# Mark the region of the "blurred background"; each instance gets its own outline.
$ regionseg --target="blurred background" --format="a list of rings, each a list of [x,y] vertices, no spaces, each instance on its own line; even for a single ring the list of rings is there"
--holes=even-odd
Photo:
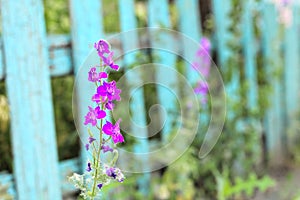
[[[211,44],[210,55],[212,59],[220,69],[227,90],[227,113],[231,115],[226,120],[222,135],[211,153],[203,159],[198,159],[198,152],[203,141],[204,134],[200,134],[182,157],[167,167],[152,173],[146,199],[172,199],[176,200],[203,199],[300,199],[300,109],[299,105],[300,73],[299,57],[300,53],[300,26],[299,22],[300,16],[298,1],[228,0],[229,7],[224,7],[222,1],[212,0],[200,0],[195,4],[199,13],[197,26],[202,33],[202,37],[208,38]],[[52,75],[51,82],[59,162],[76,159],[80,156],[80,142],[74,123],[72,108],[72,95],[74,83],[74,76],[71,71],[66,75]],[[13,199],[15,194],[11,180],[4,179],[5,175],[13,173],[14,156],[12,145],[10,112],[6,88],[5,78],[0,81],[0,176],[0,199]],[[63,42],[58,45],[49,45],[50,57],[58,49],[71,60],[72,54],[70,4],[67,0],[44,0],[44,14],[48,39],[61,37]],[[112,199],[145,199],[145,194],[141,192],[137,180],[143,175],[135,174],[126,174],[127,178],[122,185],[113,185],[103,191]],[[119,0],[102,0],[102,13],[105,36],[108,37],[121,31],[119,5]],[[137,28],[149,26],[148,13],[149,2],[145,0],[134,0],[134,12],[137,22]],[[169,28],[180,31],[180,24],[185,15],[179,13],[177,1],[167,1],[170,24]],[[145,106],[146,110],[158,102],[156,85],[144,85]],[[144,50],[138,53],[135,62],[129,66],[121,66],[128,68],[157,60],[155,52]],[[64,199],[76,199],[79,192],[63,186]],[[183,73],[186,65],[180,57],[176,59],[176,68]],[[124,148],[132,149],[136,144],[134,138],[125,136],[127,142]],[[210,115],[210,101],[201,111],[203,115]],[[160,141],[161,137],[160,133],[150,139],[154,143]],[[114,79],[124,74],[124,69],[112,75]],[[73,65],[63,60],[55,65]],[[202,123],[199,130],[207,128],[207,123]],[[68,172],[79,171],[72,166]],[[227,10],[222,16],[222,9]],[[244,27],[251,24],[251,29]]]

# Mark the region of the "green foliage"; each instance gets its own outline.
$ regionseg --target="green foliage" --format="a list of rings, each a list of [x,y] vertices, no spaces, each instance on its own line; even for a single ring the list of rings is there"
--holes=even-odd
[[[162,193],[156,193],[156,197],[160,199],[164,196],[168,196],[167,200],[168,199],[183,199],[190,200],[195,199],[196,194],[199,189],[194,185],[194,180],[199,177],[200,165],[199,160],[196,156],[199,150],[194,147],[192,147],[187,150],[183,156],[169,166],[162,176],[161,182],[157,187],[166,192]]]
[[[300,192],[298,192],[298,194],[291,200],[300,200]]]
[[[130,174],[131,175],[127,175],[126,182],[125,180],[122,184],[118,183],[112,183],[106,187],[103,187],[102,191],[105,196],[109,196],[112,199],[125,199],[123,200],[130,199],[134,199],[138,200],[140,199],[144,199],[143,195],[137,190],[136,183],[137,179],[139,176],[138,175]]]
[[[274,186],[275,185],[275,181],[268,176],[265,176],[259,179],[255,173],[250,173],[248,177],[244,179],[240,177],[239,176],[235,177],[234,181],[232,182],[229,176],[229,170],[225,169],[222,174],[218,173],[215,174],[217,184],[218,196],[218,200],[235,199],[244,199],[245,197],[250,198],[253,196],[256,190],[263,192],[267,190],[269,188]]]
[[[297,111],[294,115],[292,119],[293,120],[290,120],[289,126],[287,132],[288,144],[288,148],[289,152],[296,163],[300,163],[300,144],[299,146],[300,138],[300,111]]]
[[[111,33],[120,32],[119,19],[120,18],[118,10],[119,10],[118,5],[118,0],[103,0],[102,3],[103,20],[104,24],[104,31],[107,33]]]
[[[68,1],[64,0],[44,0],[44,11],[46,22],[46,28],[48,33],[53,34],[58,34],[69,33],[70,31],[70,23],[69,10]]]
[[[77,132],[74,124],[72,106],[72,94],[74,82],[74,76],[66,76],[64,77],[59,77],[51,79],[52,87],[52,93],[54,108],[55,119],[57,139],[57,143],[59,155],[59,159],[62,160],[75,157],[79,154],[79,140]]]

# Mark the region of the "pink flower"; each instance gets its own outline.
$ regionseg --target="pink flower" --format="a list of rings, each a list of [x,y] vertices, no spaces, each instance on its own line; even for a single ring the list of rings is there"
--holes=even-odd
[[[211,63],[210,54],[211,44],[208,38],[203,37],[200,41],[200,47],[196,53],[196,58],[198,59],[192,63],[192,67],[197,71],[201,73],[205,78],[207,78],[209,74]]]
[[[99,40],[98,42],[94,43],[94,47],[97,51],[99,56],[101,56],[106,53],[109,53],[110,52],[109,48],[110,50],[109,44],[104,40]]]
[[[113,110],[114,106],[115,105],[111,102],[113,101],[109,101],[105,104],[105,108],[107,108],[109,110]]]
[[[96,126],[97,122],[97,119],[101,119],[105,117],[106,117],[106,115],[105,111],[101,110],[99,106],[94,109],[93,108],[89,106],[89,111],[85,117],[85,120],[84,125],[86,125],[90,123],[91,123],[92,126]]]
[[[113,59],[114,52],[110,52],[106,58],[104,55],[100,56],[102,59],[105,65],[109,66],[113,69],[117,71],[119,68],[119,66],[118,65],[114,63],[112,57]]]
[[[102,111],[99,106],[95,108],[96,118],[98,119],[102,119],[106,117],[106,113],[103,109]]]
[[[116,83],[115,81],[107,82],[104,81],[102,85],[97,88],[97,92],[98,96],[97,97],[101,96],[102,98],[107,97],[108,100],[111,101],[115,100],[119,101],[121,100],[120,96],[121,90],[116,87]]]
[[[198,94],[206,95],[208,92],[208,87],[207,83],[203,81],[199,81],[196,88],[194,90],[195,93]]]
[[[96,82],[103,78],[107,78],[108,76],[106,72],[100,72],[99,75],[96,71],[96,67],[92,67],[88,73],[88,80],[91,82]]]
[[[104,125],[102,129],[104,133],[111,136],[114,143],[117,144],[115,143],[120,143],[124,142],[124,138],[120,131],[120,127],[119,125],[121,121],[120,118],[116,123],[114,126],[111,122],[107,121],[105,125]]]
[[[97,118],[96,115],[97,115],[95,111],[92,107],[89,106],[88,109],[89,107],[89,111],[85,117],[85,120],[84,125],[88,125],[86,124],[91,123],[92,126],[96,126],[97,122]]]

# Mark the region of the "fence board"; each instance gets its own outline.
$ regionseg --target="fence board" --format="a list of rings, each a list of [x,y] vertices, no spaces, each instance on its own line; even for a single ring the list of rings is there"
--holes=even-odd
[[[248,108],[252,110],[257,108],[258,91],[257,80],[256,60],[257,44],[257,43],[254,36],[253,18],[253,14],[254,2],[252,1],[247,1],[243,3],[244,16],[243,14],[243,50],[245,58],[245,73],[247,81],[249,85],[248,92]]]
[[[137,124],[132,124],[131,130],[133,134],[137,136],[138,144],[135,145],[134,150],[137,153],[148,153],[149,149],[147,130],[147,126],[143,88],[138,89],[134,93],[134,89],[138,88],[131,88],[128,92],[132,94],[130,108],[133,112],[132,113],[132,121]],[[119,10],[121,18],[120,20],[122,32],[125,32],[137,28],[137,25],[134,8],[134,0],[119,0]],[[127,51],[139,48],[139,43],[138,36],[137,32],[131,32],[131,34],[122,34],[123,52],[125,53],[123,65],[126,66],[130,65],[134,63],[136,58],[137,52],[133,52],[126,54]],[[150,186],[150,173],[144,173],[138,180],[139,190],[144,196],[148,195]],[[126,73],[129,69],[126,67],[125,71],[127,80],[131,81],[141,82],[140,78],[138,75],[131,73]],[[147,156],[145,156],[142,164],[144,169],[146,170],[148,165]],[[139,128],[140,125],[143,128]]]
[[[58,163],[53,113],[50,83],[50,75],[47,60],[46,39],[44,15],[42,1],[36,0],[18,0],[16,1],[3,1],[1,6],[3,27],[3,38],[5,54],[5,58],[7,67],[6,81],[11,114],[12,138],[14,157],[14,175],[16,182],[16,186],[18,193],[18,199],[61,199],[60,183],[58,176]]]
[[[51,35],[49,36],[48,37],[48,45],[49,55],[50,73],[52,77],[60,76],[64,75],[71,74],[73,67],[71,52],[71,39],[69,35]]]
[[[178,9],[179,15],[178,20],[179,18],[179,31],[194,40],[195,40],[198,44],[201,38],[201,28],[200,24],[201,20],[199,12],[199,1],[197,0],[191,0],[187,1],[181,0],[177,0],[176,3]],[[193,62],[195,59],[197,49],[191,49],[190,44],[189,46],[186,42],[182,41],[183,42],[183,46],[184,58],[185,58],[187,62]],[[191,68],[191,63],[186,63],[186,69],[187,77],[190,83],[196,83],[199,79],[199,75],[196,71]],[[185,13],[189,13],[188,15]]]
[[[233,67],[228,65],[228,60],[233,54],[232,50],[228,48],[228,44],[233,38],[233,34],[229,31],[230,19],[229,14],[231,7],[230,1],[217,0],[213,0],[213,10],[215,17],[215,22],[216,32],[215,32],[217,43],[218,63],[222,72],[226,72],[228,67]],[[239,72],[235,69],[230,80],[223,77],[225,85],[227,100],[229,102],[233,102],[227,104],[227,109],[228,111],[227,118],[233,118],[234,116],[233,109],[232,105],[236,102],[238,102],[239,96],[238,97],[239,79]]]
[[[172,130],[172,122],[175,121],[175,116],[170,115],[170,112],[176,110],[176,99],[172,93],[169,90],[178,94],[176,86],[176,77],[167,76],[169,77],[166,80],[166,75],[163,71],[157,70],[156,73],[157,83],[161,80],[166,83],[165,88],[157,84],[158,97],[160,104],[166,111],[165,116],[161,115],[162,122],[165,122],[163,127],[162,134],[163,141],[167,140]],[[157,63],[162,64],[168,67],[176,69],[175,65],[176,57],[174,54],[164,51],[163,48],[166,45],[172,45],[172,40],[170,35],[161,34],[158,29],[151,29],[154,30],[150,32],[150,42],[153,50],[151,54],[155,57],[158,56],[160,60],[156,60]],[[160,28],[171,28],[171,25],[168,7],[168,0],[155,1],[157,0],[149,0],[148,7],[148,15],[149,27]]]
[[[79,166],[80,161],[79,158],[72,158],[74,159],[65,160],[59,163],[59,172],[60,176],[59,176],[61,184],[61,190],[63,194],[68,194],[66,193],[74,192],[74,186],[68,182],[67,177],[73,174],[74,172],[77,173],[80,171]],[[15,200],[17,195],[15,189],[15,185],[13,175],[8,173],[4,172],[0,173],[0,185],[7,186],[8,188],[7,193],[11,196],[12,196]]]
[[[80,0],[70,0],[70,8],[72,29],[71,30],[73,54],[74,68],[75,75],[78,75],[79,70],[85,59],[91,50],[94,43],[101,38],[103,38],[103,23],[102,18],[100,15],[102,12],[102,2],[98,0],[93,0],[84,2]],[[88,106],[90,103],[88,96],[88,90],[79,84],[75,85],[78,87],[77,100],[78,121],[79,123],[77,128],[83,141],[86,142],[88,137],[88,134],[85,127],[82,122],[84,121],[84,117],[87,111]],[[86,161],[88,155],[83,145],[81,145],[82,169],[84,171],[86,167]],[[87,75],[87,71],[81,71],[80,73],[86,73]]]
[[[293,15],[293,22],[292,26],[285,30],[284,49],[284,58],[285,56],[284,65],[285,97],[285,114],[286,128],[286,133],[292,124],[292,122],[298,119],[299,110],[300,84],[300,61],[299,59],[300,47],[298,42],[294,42],[299,40],[299,16],[300,12],[299,11],[300,7],[295,7],[293,10],[294,14]]]
[[[270,106],[267,112],[265,122],[267,145],[270,166],[274,166],[282,164],[284,159],[283,150],[283,140],[282,134],[284,133],[283,126],[284,121],[283,117],[282,92],[283,91],[282,76],[274,78],[274,70],[279,70],[282,66],[281,54],[280,49],[281,45],[279,31],[279,26],[277,22],[277,14],[273,5],[266,3],[263,7],[263,18],[264,22],[263,27],[263,39],[264,57],[266,70],[268,74],[269,80],[272,84],[273,89],[270,97],[269,98],[270,102]]]

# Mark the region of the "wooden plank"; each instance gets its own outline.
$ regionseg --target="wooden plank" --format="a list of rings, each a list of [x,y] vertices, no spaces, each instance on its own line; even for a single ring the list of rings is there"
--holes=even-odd
[[[67,75],[71,73],[73,69],[72,66],[71,45],[70,36],[68,35],[51,35],[47,37],[48,42],[49,60],[49,64],[50,74],[52,77],[61,76]],[[0,45],[0,80],[4,79],[5,77],[5,68],[4,63],[2,57],[2,42]]]
[[[270,166],[274,167],[282,164],[284,159],[283,146],[282,137],[282,133],[284,133],[283,124],[284,122],[283,115],[284,117],[282,101],[283,100],[282,95],[283,87],[282,80],[282,76],[273,78],[273,72],[281,67],[282,62],[280,52],[281,40],[279,40],[279,26],[277,22],[277,14],[273,5],[266,3],[263,7],[263,31],[262,29],[263,37],[263,44],[265,65],[267,73],[273,89],[272,94],[269,98],[270,102],[270,106],[267,112],[265,121],[267,146],[269,161]]]
[[[48,43],[50,71],[51,76],[53,77],[66,75],[71,73],[73,69],[72,70],[73,63],[72,65],[71,44],[71,39],[69,35],[49,35],[48,38]]]
[[[245,1],[243,4],[244,15],[243,16],[243,48],[245,59],[245,73],[247,81],[249,85],[248,94],[248,108],[251,110],[257,109],[258,93],[257,78],[256,61],[257,43],[254,36],[253,23],[253,17],[254,2],[252,1]]]
[[[71,184],[68,182],[68,178],[66,178],[74,173],[78,173],[80,171],[79,164],[80,159],[78,158],[74,158],[72,159],[66,160],[59,163],[59,170],[61,186],[61,190],[63,194],[65,194],[70,193],[75,191],[75,187]],[[0,185],[7,186],[8,188],[7,193],[11,196],[15,199],[16,199],[16,195],[14,179],[12,174],[1,172],[0,175]]]
[[[220,65],[221,71],[226,71],[228,66],[228,60],[233,54],[232,50],[227,45],[229,41],[233,40],[232,33],[228,30],[230,23],[230,18],[228,15],[230,11],[231,7],[230,1],[217,0],[213,0],[213,12],[215,16],[216,30],[215,34],[217,42],[218,64]],[[226,99],[232,102],[238,102],[239,96],[238,97],[239,79],[239,72],[235,71],[232,75],[231,80],[224,80],[225,83],[226,93],[229,98]],[[235,103],[228,103],[227,106],[228,113],[227,116],[229,118],[233,118],[234,116],[232,105]]]
[[[299,10],[298,8],[294,8],[293,25],[285,30],[284,53],[285,58],[284,59],[285,65],[284,70],[285,80],[286,102],[287,116],[290,120],[295,116],[297,111],[299,107],[300,82],[299,77],[300,72],[299,53],[300,51],[299,44],[295,42],[299,39],[298,25],[297,27],[298,22],[297,13]]]
[[[50,73],[52,77],[62,76],[70,74],[73,72],[72,50],[71,45],[71,40],[70,35],[49,35],[48,37],[49,63]],[[124,50],[122,49],[121,48],[121,42],[118,38],[114,38],[114,39],[111,44],[114,48],[116,51],[120,51],[120,53]],[[4,79],[5,77],[5,66],[0,53],[0,72],[3,74],[0,74],[0,80]],[[145,39],[145,35],[144,34],[142,41],[141,39],[142,46],[145,46],[147,42]],[[105,34],[105,38],[110,38],[110,37],[115,34]],[[1,44],[0,45],[0,52],[2,51]],[[176,41],[176,37],[172,41]]]
[[[176,3],[177,8],[179,13],[179,28],[180,32],[184,34],[194,40],[195,40],[195,43],[199,43],[201,38],[201,28],[200,24],[201,20],[199,12],[199,1],[197,0],[187,0],[189,1],[181,0],[177,0]],[[199,74],[194,70],[192,69],[191,62],[195,61],[196,53],[197,49],[191,49],[190,45],[186,44],[188,43],[184,41],[182,41],[183,43],[184,57],[188,63],[186,63],[186,69],[187,77],[189,81],[191,84],[195,84],[200,78]]]
[[[219,62],[221,66],[219,67],[224,68],[226,64],[226,63],[231,54],[230,50],[228,48],[226,43],[230,40],[230,34],[227,29],[228,29],[229,24],[230,20],[228,16],[228,14],[230,10],[230,1],[214,0],[212,1],[213,7],[213,12],[215,16],[215,22],[216,32],[215,32],[217,44],[218,58]]]
[[[91,51],[95,42],[104,37],[103,32],[103,23],[102,18],[100,15],[102,12],[102,2],[98,0],[92,0],[84,2],[80,0],[70,0],[71,27],[72,47],[72,53],[74,65],[74,69],[75,75],[80,76],[86,75],[87,73],[86,68],[78,74],[81,66]],[[89,91],[85,84],[77,84],[76,86],[78,91],[76,99],[77,99],[78,122],[77,127],[80,135],[83,142],[87,142],[88,134],[86,128],[83,124],[84,118],[88,107],[91,103],[89,96]],[[82,171],[84,171],[86,167],[86,163],[88,155],[85,149],[84,145],[81,145],[82,167]]]
[[[298,41],[300,36],[299,31],[299,25],[300,19],[299,21],[300,7],[298,6],[293,9],[293,25],[285,30],[284,49],[284,65],[285,97],[285,111],[286,123],[287,121],[285,132],[287,132],[294,120],[298,119],[297,116],[299,111],[300,83],[300,62],[299,58],[300,52],[300,48],[299,43],[294,41]],[[293,138],[288,139],[292,140]]]
[[[58,173],[58,163],[54,121],[51,92],[50,79],[50,75],[47,60],[47,48],[44,15],[42,1],[38,0],[17,0],[15,1],[2,1],[1,9],[3,28],[3,40],[5,53],[6,69],[6,82],[11,113],[12,138],[14,158],[14,176],[16,180],[16,186],[18,194],[18,199],[61,199],[60,183]]]
[[[72,70],[73,71],[71,55],[71,49],[69,48],[57,48],[59,49],[54,49],[49,51],[49,58],[50,56],[49,62],[50,66],[49,67],[51,76],[54,77],[66,75],[71,74]]]
[[[200,49],[200,41],[202,36],[201,29],[201,20],[199,10],[200,8],[198,0],[191,0],[187,1],[181,0],[176,0],[176,4],[179,14],[179,31],[190,39],[185,38],[182,42],[183,48],[183,53],[185,61],[186,70],[185,71],[188,82],[192,85],[195,85],[199,81],[205,79],[202,74],[193,69],[192,64],[197,58],[196,52]],[[200,114],[200,120],[201,124],[208,124],[210,119],[208,115]],[[195,43],[194,46],[192,43]],[[199,44],[199,45],[195,45],[195,44]]]
[[[137,82],[141,82],[141,78],[136,74],[126,72],[130,71],[127,66],[135,63],[136,56],[136,52],[128,53],[130,51],[134,49],[139,49],[139,44],[138,35],[137,31],[131,31],[130,34],[125,32],[137,28],[137,22],[135,17],[134,4],[134,0],[119,0],[119,6],[121,29],[123,33],[121,36],[122,37],[123,51],[125,53],[123,65],[125,67],[126,78],[132,84],[133,81]],[[134,139],[139,143],[134,146],[134,151],[137,153],[145,153],[149,152],[148,135],[147,130],[147,126],[145,106],[143,88],[138,89],[134,93],[135,88],[130,88],[129,93],[132,94],[130,107],[132,111],[132,121],[135,123],[132,123],[131,130],[132,134],[138,136]],[[145,173],[137,180],[140,192],[146,196],[149,192],[150,184],[150,173]],[[148,162],[147,156],[145,156],[142,164],[143,169],[147,172]],[[138,127],[141,126],[142,128]]]
[[[176,120],[176,116],[169,114],[176,109],[176,99],[174,95],[170,91],[178,94],[178,90],[176,84],[177,78],[175,77],[168,76],[168,79],[166,79],[166,74],[164,74],[158,69],[156,73],[157,82],[162,81],[166,83],[165,88],[157,84],[157,88],[159,101],[161,106],[165,109],[166,113],[165,118],[162,114],[162,122],[165,122],[163,127],[162,134],[163,142],[167,141],[172,130],[172,123]],[[159,57],[159,60],[154,61],[176,70],[175,64],[176,60],[176,55],[168,52],[164,51],[165,48],[172,49],[170,46],[172,46],[172,40],[170,36],[162,32],[160,34],[159,29],[149,29],[150,35],[150,41],[152,49],[152,54]],[[148,5],[148,17],[149,27],[154,28],[171,28],[171,26],[167,0],[163,0],[159,1],[155,0],[149,0]]]

